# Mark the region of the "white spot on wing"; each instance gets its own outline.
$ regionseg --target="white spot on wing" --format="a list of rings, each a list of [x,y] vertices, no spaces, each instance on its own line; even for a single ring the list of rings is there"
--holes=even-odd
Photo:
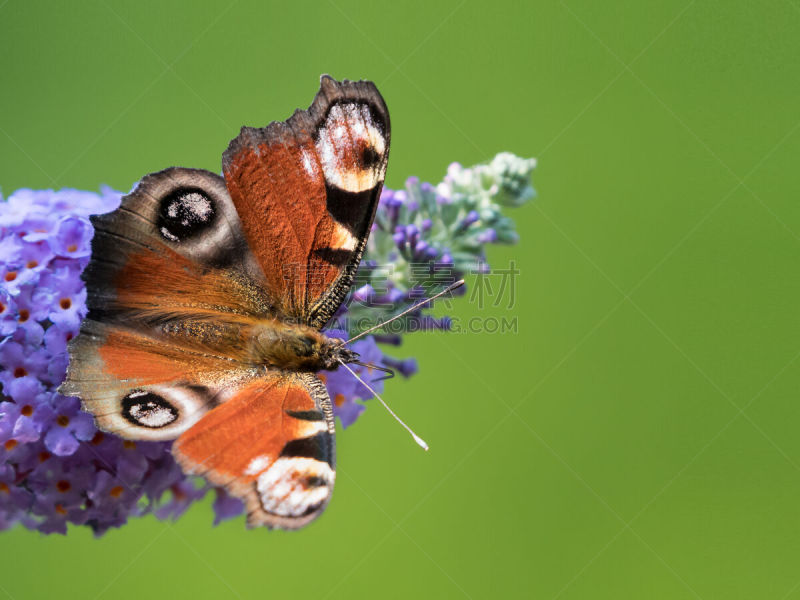
[[[301,159],[302,165],[307,174],[312,177],[316,177],[318,170],[317,162],[309,151],[303,149]]]
[[[284,457],[278,459],[263,473],[257,478],[256,487],[265,511],[282,516],[291,517],[299,517],[319,507],[330,496],[335,478],[335,473],[326,462],[306,457]]]
[[[136,404],[130,408],[130,413],[131,417],[141,424],[147,427],[156,428],[162,427],[170,423],[176,419],[176,414],[171,411],[168,407],[158,405],[149,401],[148,403]]]
[[[178,242],[179,238],[170,232],[167,228],[162,226],[160,229],[161,232],[164,237],[174,242]]]
[[[320,128],[316,145],[326,179],[330,184],[350,192],[358,192],[371,189],[383,178],[385,164],[382,159],[369,166],[362,166],[358,154],[366,147],[382,158],[386,150],[384,136],[373,119],[368,106],[362,103],[336,104],[330,109],[325,124]]]
[[[351,234],[349,230],[337,222],[335,222],[335,227],[330,244],[333,249],[355,250],[357,243],[357,239]]]
[[[297,429],[296,433],[298,437],[310,437],[323,431],[327,431],[327,424],[323,421],[309,421],[298,419],[296,425]]]
[[[246,475],[256,475],[262,472],[270,465],[271,459],[269,455],[263,455],[255,457],[251,460],[246,469],[245,472]]]

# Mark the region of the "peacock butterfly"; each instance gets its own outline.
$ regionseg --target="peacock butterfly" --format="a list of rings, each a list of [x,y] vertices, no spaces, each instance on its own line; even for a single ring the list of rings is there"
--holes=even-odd
[[[91,260],[83,275],[88,291],[88,315],[70,346],[70,366],[61,393],[81,397],[84,409],[93,414],[99,428],[131,440],[173,440],[172,454],[186,473],[200,475],[245,501],[248,525],[298,529],[319,516],[330,500],[335,478],[334,422],[331,401],[317,371],[357,361],[357,354],[320,332],[342,302],[352,282],[366,244],[384,180],[390,141],[389,113],[380,94],[371,81],[338,81],[323,75],[319,91],[308,110],[298,110],[287,120],[259,128],[244,127],[222,156],[223,177],[203,169],[171,168],[145,176],[114,212],[91,218],[95,229]]]

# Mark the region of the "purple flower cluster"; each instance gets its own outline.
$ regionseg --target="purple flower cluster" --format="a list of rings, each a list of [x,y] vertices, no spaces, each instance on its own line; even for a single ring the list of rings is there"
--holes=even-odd
[[[68,524],[89,526],[99,535],[126,522],[128,518],[151,512],[161,519],[178,518],[190,505],[213,490],[215,523],[242,514],[242,502],[221,490],[185,476],[172,458],[169,442],[129,442],[97,430],[91,416],[81,411],[79,400],[62,396],[55,391],[65,376],[68,361],[67,344],[77,333],[86,312],[86,290],[79,276],[89,261],[93,231],[88,215],[112,211],[119,205],[121,194],[105,187],[99,194],[73,190],[49,191],[19,190],[0,204],[0,437],[0,530],[18,523],[44,533],[66,533]],[[351,425],[365,408],[355,400],[368,398],[372,395],[345,370],[321,374],[329,389],[335,412],[344,427]],[[364,362],[394,368],[407,376],[417,371],[414,360],[401,361],[384,356],[370,336],[352,344]],[[365,366],[354,369],[380,392],[382,385]],[[345,332],[328,332],[346,339]]]

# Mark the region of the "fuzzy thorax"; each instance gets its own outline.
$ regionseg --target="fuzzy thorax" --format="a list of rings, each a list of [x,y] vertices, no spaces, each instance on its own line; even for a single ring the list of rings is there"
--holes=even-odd
[[[328,337],[315,329],[304,325],[288,323],[271,319],[261,321],[253,328],[249,356],[253,365],[273,367],[290,370],[305,370],[314,371],[335,369],[342,363],[355,362],[359,355],[345,347],[342,340]]]

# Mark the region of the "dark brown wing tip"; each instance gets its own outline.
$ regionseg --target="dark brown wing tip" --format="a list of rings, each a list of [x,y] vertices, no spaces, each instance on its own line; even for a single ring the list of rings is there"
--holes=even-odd
[[[370,88],[377,91],[377,87],[372,80],[364,79],[355,80],[345,79],[340,81],[328,74],[322,74],[320,77],[320,91],[327,90],[338,90],[344,88],[349,88],[353,87],[362,88]]]
[[[298,108],[286,121],[272,121],[264,128],[243,126],[238,136],[231,140],[222,157],[223,173],[227,171],[237,154],[245,148],[256,148],[261,142],[278,141],[285,142],[298,131],[310,131],[326,114],[329,107],[338,100],[345,98],[351,98],[368,102],[377,110],[385,124],[386,136],[388,140],[390,127],[388,110],[384,101],[374,82],[367,80],[354,81],[346,79],[339,81],[327,74],[321,74],[320,79],[320,87],[309,107],[304,110]]]
[[[326,73],[320,75],[320,89],[328,85],[334,85],[338,83],[338,81],[330,75]]]
[[[353,80],[345,79],[338,81],[326,73],[320,76],[320,88],[307,112],[312,113],[317,105],[323,104],[325,108],[340,98],[345,97],[370,101],[381,111],[388,122],[388,112],[384,101],[375,83],[369,79]]]

